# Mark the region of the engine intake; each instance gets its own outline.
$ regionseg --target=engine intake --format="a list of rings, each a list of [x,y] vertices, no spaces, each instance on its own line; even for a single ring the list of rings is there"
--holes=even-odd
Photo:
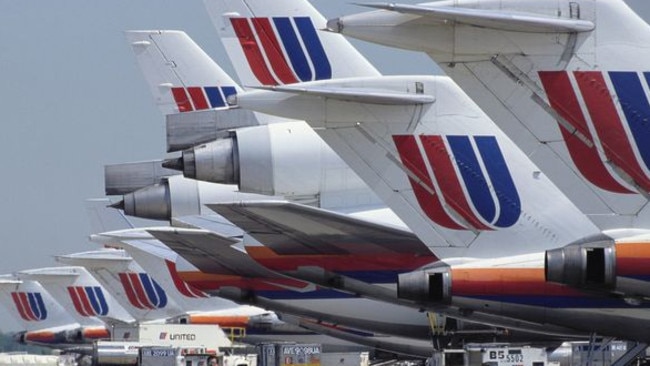
[[[616,285],[616,252],[615,243],[612,239],[593,242],[572,244],[565,247],[546,251],[545,264],[545,271],[546,281],[558,283],[580,288],[613,289]]]

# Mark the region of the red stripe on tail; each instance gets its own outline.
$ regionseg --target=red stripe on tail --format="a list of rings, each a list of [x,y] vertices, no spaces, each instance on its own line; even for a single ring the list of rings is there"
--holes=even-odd
[[[145,309],[144,305],[140,303],[135,293],[133,286],[127,273],[119,273],[119,277],[129,301],[133,306],[139,309]]]
[[[73,305],[76,311],[83,316],[90,316],[86,312],[82,305],[80,300],[79,295],[75,287],[68,287],[67,289],[70,297],[73,303]]]
[[[139,275],[136,273],[128,273],[128,276],[137,297],[140,303],[146,308],[150,309],[154,309],[155,307],[149,300],[146,293]]]
[[[452,160],[441,136],[419,136],[435,177],[447,205],[448,205],[465,219],[474,228],[480,230],[489,230],[490,228],[483,224],[476,216],[470,207],[458,176],[458,172],[454,168]]]
[[[252,21],[263,48],[271,66],[275,74],[283,84],[290,84],[298,82],[283,53],[272,26],[268,18],[253,18]]]
[[[30,321],[35,319],[30,319],[24,307],[24,305],[21,301],[19,296],[17,292],[12,292],[11,295],[17,310],[23,320]]]
[[[76,290],[78,294],[79,298],[87,316],[94,316],[95,312],[88,298],[88,295],[83,287],[76,287],[75,291]]]
[[[395,135],[393,138],[401,159],[406,168],[418,178],[420,182],[415,181],[412,177],[408,177],[420,207],[430,219],[440,225],[452,229],[461,230],[465,228],[458,224],[446,213],[442,204],[437,194],[431,194],[429,190],[425,189],[422,185],[426,185],[431,191],[435,191],[432,180],[429,175],[420,149],[414,136],[408,135]]]
[[[574,90],[567,73],[563,71],[552,71],[547,72],[540,72],[539,75],[552,108],[582,134],[591,140],[595,141],[589,130],[588,126]],[[602,162],[595,145],[590,147],[565,128],[560,126],[561,133],[574,163],[583,176],[592,183],[601,188],[613,192],[622,193],[629,192],[613,178]]]
[[[639,184],[647,190],[650,188],[650,182],[645,175],[633,151],[619,115],[614,104],[602,72],[574,72],[575,77],[592,120],[593,124],[602,146],[608,159],[621,168]],[[625,193],[630,191],[621,187]]]
[[[188,87],[187,90],[191,98],[195,108],[195,110],[204,110],[210,108],[208,104],[205,96],[201,87]]]
[[[179,112],[189,112],[194,110],[188,96],[184,88],[180,87],[173,87],[171,90],[174,99],[177,105]]]
[[[18,294],[19,298],[25,312],[28,318],[35,321],[39,319],[38,318],[33,311],[26,293],[22,292],[21,292],[19,293]]]
[[[272,75],[261,52],[247,18],[231,18],[231,22],[250,67],[255,76],[262,85],[279,85]]]

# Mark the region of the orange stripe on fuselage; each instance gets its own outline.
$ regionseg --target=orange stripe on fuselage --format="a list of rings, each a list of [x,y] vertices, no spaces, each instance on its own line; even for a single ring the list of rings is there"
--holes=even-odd
[[[84,328],[83,331],[83,335],[85,339],[110,339],[110,333],[107,329],[102,327],[103,328]]]
[[[571,296],[575,296],[584,295],[581,292],[566,286],[546,282],[543,268],[457,268],[452,270],[452,291],[454,296],[502,295],[525,295],[536,296],[540,295]]]
[[[25,341],[36,342],[54,342],[56,337],[54,332],[50,331],[35,331],[33,332],[27,332],[25,335]]]
[[[617,274],[623,276],[634,276],[650,275],[650,243],[647,242],[643,243],[629,243],[615,244],[617,261],[616,262]]]
[[[246,327],[249,322],[249,316],[237,316],[233,315],[227,316],[199,314],[189,315],[190,323],[193,324],[205,324],[218,325],[222,327]]]

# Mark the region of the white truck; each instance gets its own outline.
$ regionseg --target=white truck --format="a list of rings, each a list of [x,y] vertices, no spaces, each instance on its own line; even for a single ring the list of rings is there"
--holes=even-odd
[[[547,365],[547,354],[545,348],[523,347],[493,346],[468,346],[462,349],[449,349],[434,353],[432,357],[428,362],[428,366],[467,366],[471,365],[494,366],[543,366]]]

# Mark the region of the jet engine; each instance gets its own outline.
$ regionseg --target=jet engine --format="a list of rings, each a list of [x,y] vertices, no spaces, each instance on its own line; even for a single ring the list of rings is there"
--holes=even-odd
[[[124,195],[121,201],[111,207],[122,209],[126,215],[153,220],[172,220],[170,218],[191,215],[198,215],[211,212],[205,208],[204,203],[221,203],[245,200],[264,200],[273,199],[274,197],[254,195],[238,192],[236,186],[230,185],[208,183],[184,178],[179,175],[166,178],[161,182]]]
[[[230,137],[203,144],[184,151],[180,158],[165,160],[164,167],[182,171],[185,177],[202,181],[225,184],[237,184],[242,192],[292,197],[318,196],[323,186],[332,191],[368,189],[363,183],[317,135],[312,129],[302,122],[288,122],[269,125],[238,129],[232,132]]]
[[[15,343],[24,344],[26,343],[26,339],[27,331],[21,331],[13,334],[12,337]]]
[[[398,277],[398,298],[413,301],[420,303],[434,303],[447,304],[451,302],[451,269],[445,266],[432,269],[419,270],[407,273],[400,274]]]
[[[591,241],[571,244],[565,247],[546,251],[545,264],[545,276],[547,281],[558,283],[580,288],[586,288],[610,290],[616,286],[616,244],[614,240],[602,238],[602,240]]]

